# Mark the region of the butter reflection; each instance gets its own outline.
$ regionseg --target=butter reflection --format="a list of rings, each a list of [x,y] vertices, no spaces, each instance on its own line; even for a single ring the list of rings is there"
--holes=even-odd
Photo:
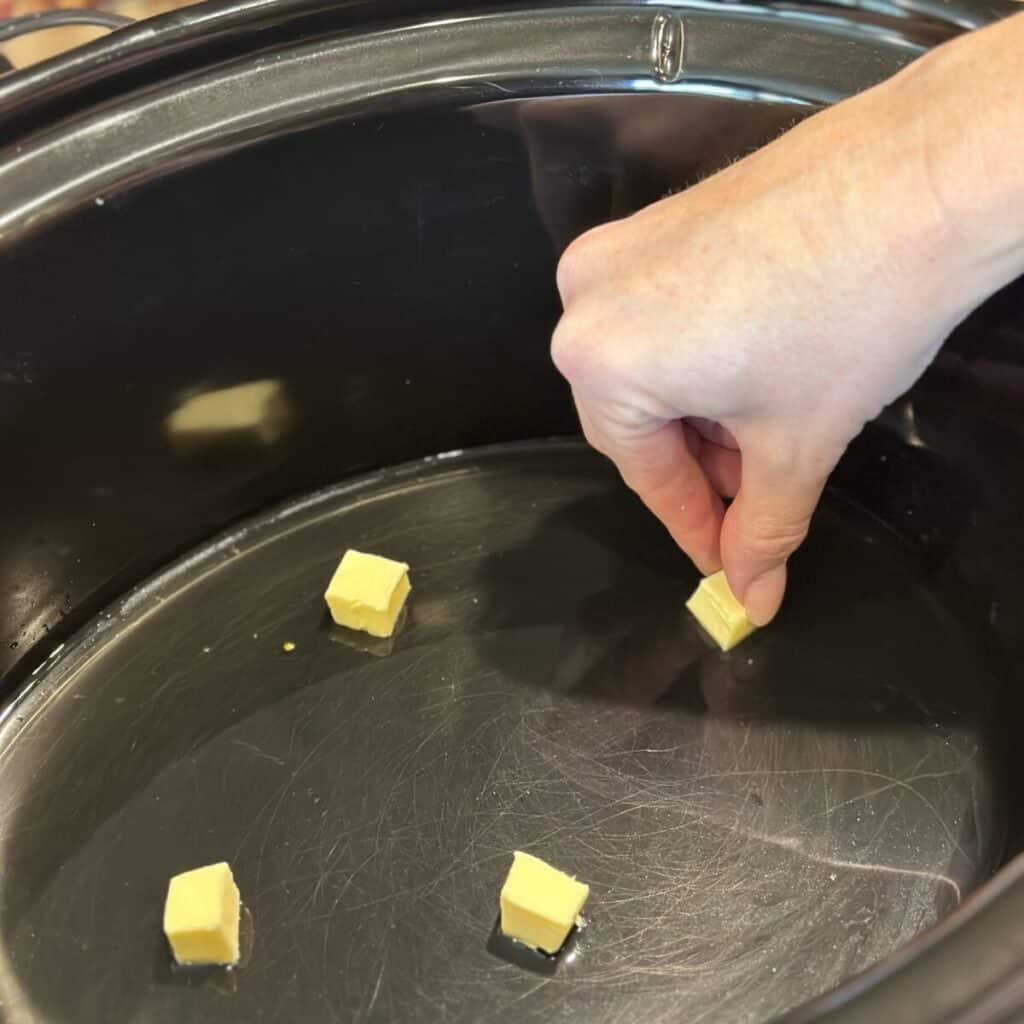
[[[222,995],[235,996],[239,988],[239,972],[249,964],[252,958],[255,939],[255,928],[251,911],[243,904],[240,909],[239,928],[239,940],[240,958],[237,965],[180,965],[174,962],[165,939],[162,935],[156,969],[157,983],[188,988],[208,988]]]
[[[396,638],[401,634],[409,615],[408,604],[402,610],[397,620],[392,635],[388,637],[376,637],[364,632],[339,625],[332,620],[329,615],[325,616],[323,627],[327,631],[331,641],[350,648],[360,653],[364,653],[376,657],[386,657],[393,653]]]
[[[281,379],[263,379],[214,390],[201,391],[186,398],[165,420],[165,433],[177,451],[184,454],[227,445],[246,445],[265,447],[275,444],[288,432],[293,418],[291,405]]]
[[[550,955],[529,947],[507,936],[501,931],[499,914],[488,937],[486,948],[490,955],[522,970],[547,978],[553,977],[560,968],[572,964],[580,958],[579,938],[581,929],[578,925],[570,931],[565,943],[557,953]]]

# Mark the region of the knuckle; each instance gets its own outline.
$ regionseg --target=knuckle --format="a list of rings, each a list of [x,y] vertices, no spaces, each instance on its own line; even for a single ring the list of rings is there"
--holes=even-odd
[[[619,381],[622,375],[621,358],[615,354],[617,347],[614,335],[591,308],[584,310],[579,308],[570,313],[564,314],[553,334],[551,344],[551,357],[557,369],[573,386],[584,386],[602,391],[608,383]]]
[[[602,454],[606,454],[606,447],[602,435],[591,425],[582,420],[581,425],[583,436],[586,441],[593,449]]]
[[[563,253],[557,264],[556,273],[556,285],[564,306],[568,306],[570,299],[574,292],[574,286],[578,278],[576,243],[572,243]]]
[[[577,323],[568,315],[564,315],[553,332],[551,344],[551,358],[558,371],[570,382],[577,380],[581,375],[586,365],[587,356],[585,336],[578,328]]]
[[[598,263],[604,250],[604,238],[609,226],[602,225],[585,232],[568,245],[559,260],[556,272],[556,282],[563,304],[567,305],[572,299],[592,278],[594,265]]]
[[[809,525],[809,517],[801,517],[794,520],[782,520],[763,518],[756,520],[740,532],[739,542],[748,555],[757,561],[772,562],[781,562],[788,558],[800,545],[807,536]]]

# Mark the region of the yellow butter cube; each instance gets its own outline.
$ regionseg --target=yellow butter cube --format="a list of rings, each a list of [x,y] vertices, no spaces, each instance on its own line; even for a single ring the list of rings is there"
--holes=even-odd
[[[531,855],[515,851],[512,865],[500,894],[501,929],[504,934],[549,954],[557,952],[563,945],[589,895],[589,887]]]
[[[388,637],[392,635],[396,622],[411,588],[407,564],[350,549],[346,552],[324,594],[333,619],[339,625],[366,632],[377,637]]]
[[[733,594],[723,570],[703,579],[685,606],[723,651],[728,651],[748,636],[757,628],[749,619],[743,606]]]
[[[180,964],[236,964],[239,958],[239,935],[240,895],[228,864],[223,862],[195,869],[175,876],[170,880],[164,912],[164,929],[176,960]]]

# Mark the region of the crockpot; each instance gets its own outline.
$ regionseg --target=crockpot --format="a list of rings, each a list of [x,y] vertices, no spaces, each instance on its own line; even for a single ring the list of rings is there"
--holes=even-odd
[[[0,1019],[21,1022],[453,1020],[984,1023],[1024,1019],[1021,759],[1024,453],[1024,321],[1020,286],[999,293],[957,330],[928,374],[849,447],[794,566],[792,592],[778,622],[726,656],[711,650],[681,607],[697,575],[601,460],[579,443],[570,399],[546,352],[559,309],[553,272],[560,250],[581,231],[698,181],[824,106],[884,79],[934,45],[1009,12],[1010,2],[450,4],[229,0],[167,14],[0,80],[0,442],[5,480],[0,525]],[[232,970],[176,970],[160,928],[169,876],[227,859],[243,892],[242,961]],[[523,953],[496,927],[497,894],[514,848],[535,852],[591,884],[585,923],[558,959]],[[393,640],[378,642],[333,628],[321,601],[329,573],[348,546],[401,558],[413,568],[408,617]]]

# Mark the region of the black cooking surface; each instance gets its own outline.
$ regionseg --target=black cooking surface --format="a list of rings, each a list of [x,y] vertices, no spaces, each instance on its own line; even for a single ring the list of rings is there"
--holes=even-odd
[[[151,1022],[415,1020],[760,1021],[830,988],[907,941],[989,875],[1003,853],[1003,807],[980,640],[912,550],[881,522],[835,495],[826,497],[806,546],[793,560],[791,594],[779,620],[726,656],[714,651],[682,608],[697,575],[605,463],[576,444],[538,443],[429,460],[344,485],[256,520],[142,587],[51,658],[0,725],[0,1012],[9,1021]],[[575,952],[553,971],[508,963],[492,940],[499,890],[513,849],[529,850],[587,881],[593,890]],[[159,921],[170,875],[221,858],[231,862],[251,921],[251,948],[240,970],[198,974],[172,972]],[[390,646],[332,628],[320,596],[338,558],[349,545],[409,561],[414,588],[405,625]]]

